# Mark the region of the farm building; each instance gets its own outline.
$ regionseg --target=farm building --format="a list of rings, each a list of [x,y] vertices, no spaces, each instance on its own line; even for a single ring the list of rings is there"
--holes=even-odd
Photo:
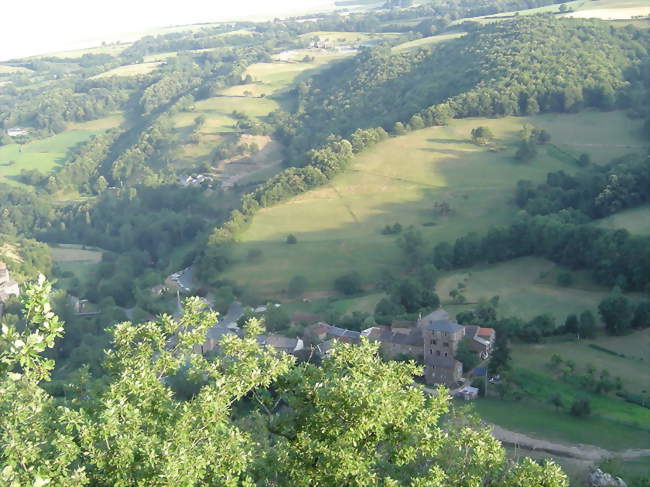
[[[29,134],[29,131],[26,129],[18,127],[14,127],[7,130],[7,135],[11,137],[17,137],[27,135]]]

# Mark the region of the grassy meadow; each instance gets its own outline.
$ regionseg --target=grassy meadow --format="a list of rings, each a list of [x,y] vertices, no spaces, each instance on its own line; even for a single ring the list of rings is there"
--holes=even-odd
[[[520,179],[543,181],[549,171],[562,170],[570,172],[578,169],[564,154],[589,153],[595,163],[603,163],[642,144],[635,136],[639,123],[628,119],[620,112],[586,112],[574,115],[547,115],[493,119],[470,119],[453,121],[449,126],[429,128],[387,140],[356,157],[348,170],[326,185],[259,212],[243,235],[235,251],[242,262],[232,267],[224,276],[280,298],[288,282],[295,275],[305,275],[313,290],[331,290],[334,278],[353,270],[359,271],[367,283],[373,283],[382,269],[389,268],[398,272],[403,268],[395,236],[384,236],[379,233],[385,225],[399,222],[404,226],[415,225],[431,244],[454,239],[471,231],[482,233],[491,226],[508,224],[519,211],[511,201],[516,181]],[[527,165],[514,161],[515,143],[524,122],[542,127],[551,133],[552,145],[541,147],[537,159]],[[490,127],[503,150],[495,153],[470,142],[470,130],[480,124]],[[432,210],[435,201],[448,201],[453,211],[448,218],[437,217]],[[264,256],[260,262],[246,262],[244,256],[252,249],[261,249]],[[286,245],[285,240],[290,232],[298,237],[298,245]]]
[[[30,170],[37,169],[45,175],[66,162],[72,150],[95,135],[104,131],[97,129],[73,129],[47,138],[34,141],[24,145],[12,144],[0,147],[0,182],[12,184],[22,184],[17,181],[17,177],[22,170]]]
[[[650,441],[648,432],[639,430],[637,426],[623,424],[604,418],[597,414],[590,417],[577,419],[561,411],[557,411],[546,401],[533,398],[520,401],[505,401],[492,397],[486,397],[475,402],[475,407],[480,416],[487,421],[497,424],[508,429],[551,441],[586,444],[598,446],[614,451],[624,450],[630,448],[647,448]]]
[[[153,62],[146,62],[122,66],[110,70],[93,77],[94,79],[98,79],[110,77],[125,77],[149,74],[160,66],[163,62],[157,61]]]
[[[650,329],[646,329],[621,337],[601,336],[595,339],[587,339],[556,343],[530,344],[519,344],[513,346],[513,360],[518,365],[538,372],[548,376],[552,375],[548,365],[551,355],[557,354],[564,358],[573,360],[579,370],[583,370],[590,364],[595,366],[599,371],[604,368],[608,370],[612,376],[619,376],[623,381],[624,389],[631,391],[643,391],[650,392],[650,367],[646,364],[650,363]],[[595,345],[626,356],[621,357],[590,346]]]
[[[393,50],[394,52],[398,52],[416,48],[427,47],[434,44],[461,37],[467,33],[465,32],[454,32],[450,33],[427,37],[422,38],[400,44],[394,47]]]
[[[196,117],[203,114],[206,119],[205,125],[201,128],[199,141],[195,144],[190,143],[182,145],[181,160],[177,161],[177,167],[194,167],[197,163],[208,159],[216,146],[228,136],[239,133],[232,111],[237,111],[262,120],[286,102],[286,92],[300,80],[311,75],[328,64],[346,56],[327,54],[315,54],[312,62],[296,62],[290,60],[295,56],[300,60],[313,50],[293,50],[288,57],[289,61],[277,58],[274,62],[252,64],[245,72],[253,78],[253,83],[231,86],[220,91],[217,96],[196,102],[193,111],[177,113],[174,117],[175,127],[180,132],[184,132],[188,135]],[[264,162],[260,160],[262,156],[266,158],[266,154],[262,154],[252,161],[256,166],[264,166],[261,174],[256,167],[252,174],[235,175],[237,183],[245,183],[247,178],[252,177],[254,181],[259,181],[262,176],[270,176],[281,169],[277,164],[276,151],[267,151],[270,158]],[[267,165],[273,166],[267,175]]]
[[[561,287],[553,277],[564,270],[551,261],[534,257],[525,257],[493,265],[478,266],[469,270],[452,273],[443,277],[436,285],[436,289],[446,309],[453,314],[466,309],[471,309],[473,305],[462,305],[446,304],[450,301],[449,294],[461,281],[467,286],[464,293],[469,303],[474,303],[481,298],[489,298],[496,295],[500,297],[500,311],[503,316],[518,316],[524,319],[529,319],[546,312],[556,317],[558,324],[562,323],[568,314],[588,309],[595,312],[599,301],[608,294],[608,290],[596,288],[579,274],[575,280],[575,284],[570,287]]]
[[[81,282],[84,282],[91,277],[94,270],[101,261],[103,253],[101,249],[74,244],[58,244],[51,246],[52,257],[56,268],[61,272],[70,273]],[[66,290],[72,284],[71,277],[59,278],[57,286]]]
[[[600,220],[596,223],[599,227],[607,229],[624,229],[635,235],[650,235],[650,205],[645,205],[640,207],[628,209]]]

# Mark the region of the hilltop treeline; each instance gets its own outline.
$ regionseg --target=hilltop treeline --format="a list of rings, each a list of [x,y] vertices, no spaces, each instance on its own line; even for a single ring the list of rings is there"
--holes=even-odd
[[[290,156],[295,159],[330,133],[346,136],[354,129],[381,126],[388,130],[397,120],[407,124],[415,114],[427,126],[438,124],[451,117],[526,115],[542,112],[574,112],[586,107],[605,109],[631,106],[627,92],[626,71],[634,69],[647,54],[648,36],[635,29],[615,29],[600,21],[559,19],[550,16],[532,16],[487,25],[458,39],[448,41],[428,50],[396,54],[385,48],[372,49],[317,76],[301,92],[301,109],[288,123],[283,132],[291,146]]]

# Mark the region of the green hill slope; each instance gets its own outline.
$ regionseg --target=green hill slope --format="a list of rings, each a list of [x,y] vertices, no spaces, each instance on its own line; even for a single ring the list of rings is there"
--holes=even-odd
[[[576,171],[578,167],[556,156],[555,146],[576,154],[587,152],[599,163],[608,162],[609,158],[626,152],[625,148],[602,148],[612,141],[634,147],[640,143],[633,135],[640,122],[628,120],[621,112],[587,112],[575,115],[540,115],[535,117],[492,119],[471,119],[455,121],[448,126],[425,129],[385,141],[356,157],[348,169],[326,185],[307,192],[278,205],[260,210],[234,249],[240,261],[223,276],[268,294],[280,295],[293,275],[307,276],[313,291],[331,289],[333,279],[353,269],[360,271],[367,283],[374,282],[383,268],[399,272],[402,264],[394,236],[381,235],[382,228],[398,222],[405,227],[415,224],[432,243],[453,239],[470,231],[483,232],[491,226],[509,223],[519,210],[512,201],[516,182],[519,178],[542,182],[550,170]],[[522,165],[514,160],[514,144],[524,122],[544,128],[551,132],[551,145],[542,148],[534,162]],[[471,143],[469,135],[472,128],[479,125],[489,126],[503,150],[494,152]],[[449,216],[442,217],[434,214],[434,203],[448,202],[452,210]],[[245,257],[254,249],[262,250],[264,258],[251,262]],[[286,245],[287,234],[297,235],[298,245]]]

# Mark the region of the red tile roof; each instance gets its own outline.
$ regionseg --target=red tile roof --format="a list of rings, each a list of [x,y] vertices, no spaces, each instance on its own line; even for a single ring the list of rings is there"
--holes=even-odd
[[[485,328],[481,327],[478,331],[477,335],[483,337],[491,337],[495,335],[495,330],[492,328]]]

